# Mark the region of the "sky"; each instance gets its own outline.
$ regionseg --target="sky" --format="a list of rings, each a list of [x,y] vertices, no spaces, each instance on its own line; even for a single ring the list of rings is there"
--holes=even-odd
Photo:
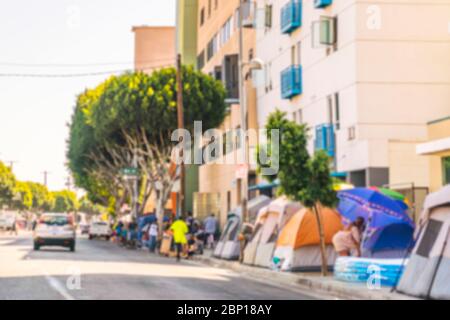
[[[86,88],[94,87],[109,76],[101,75],[70,78],[44,78],[3,76],[7,74],[78,74],[133,69],[134,39],[131,26],[150,25],[175,25],[175,0],[15,0],[0,2],[0,160],[7,163],[14,160],[13,170],[18,180],[44,182],[44,171],[48,171],[48,186],[52,191],[65,188],[69,173],[66,167],[66,143],[68,136],[68,127],[75,102],[75,97]]]

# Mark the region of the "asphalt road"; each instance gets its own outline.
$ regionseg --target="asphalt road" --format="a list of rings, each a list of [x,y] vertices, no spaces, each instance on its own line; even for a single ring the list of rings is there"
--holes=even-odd
[[[178,263],[172,259],[152,255],[144,251],[124,249],[112,243],[98,240],[90,241],[82,237],[77,238],[77,251],[73,253],[61,248],[44,248],[36,252],[32,250],[31,234],[23,234],[16,237],[0,234],[0,299],[30,299],[34,300],[45,299],[96,299],[130,299],[134,300],[173,299],[199,300],[221,299],[225,300],[282,299],[313,299],[312,297],[294,288],[285,288],[267,284],[260,281],[245,277],[229,270],[209,267],[196,262],[184,261]]]

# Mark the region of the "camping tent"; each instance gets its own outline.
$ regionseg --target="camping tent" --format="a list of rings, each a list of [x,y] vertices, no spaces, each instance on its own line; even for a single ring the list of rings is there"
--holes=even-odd
[[[321,263],[320,240],[316,216],[311,210],[304,208],[297,212],[284,227],[280,233],[275,250],[274,257],[280,259],[281,263],[281,270],[290,271],[316,271],[321,269]],[[333,266],[337,256],[332,244],[332,239],[335,234],[343,228],[341,221],[341,217],[338,212],[328,208],[322,208],[321,213],[324,231],[328,264],[331,268]]]
[[[432,194],[427,197],[424,205],[424,210],[422,214],[420,227],[417,235],[418,240],[408,264],[399,284],[398,290],[404,293],[420,297],[436,299],[450,299],[450,190],[450,185],[445,187],[441,191]]]
[[[263,208],[259,211],[254,232],[251,240],[247,245],[244,251],[244,257],[243,262],[246,264],[255,265],[263,267],[269,267],[271,262],[279,232],[294,214],[301,209],[301,205],[297,202],[293,202],[284,197],[282,197],[272,202],[267,206]]]
[[[352,222],[358,217],[363,217],[367,224],[363,241],[363,256],[369,258],[403,258],[413,244],[413,236],[415,225],[409,216],[404,203],[394,200],[375,190],[364,188],[356,188],[351,190],[342,191],[338,193],[339,201],[338,210],[346,223]]]
[[[239,234],[241,220],[240,217],[234,214],[230,214],[228,219],[223,232],[220,239],[217,244],[214,251],[214,257],[229,260],[237,260],[240,254],[240,250],[238,238]]]
[[[241,228],[242,216],[242,210],[240,206],[236,211],[235,214],[231,214],[228,219],[221,237],[215,249],[214,254],[215,257],[227,260],[237,260],[240,255],[240,243],[238,239],[239,233]],[[263,207],[270,203],[272,201],[266,196],[259,196],[254,198],[248,202],[247,210],[249,217],[256,216],[256,213]]]

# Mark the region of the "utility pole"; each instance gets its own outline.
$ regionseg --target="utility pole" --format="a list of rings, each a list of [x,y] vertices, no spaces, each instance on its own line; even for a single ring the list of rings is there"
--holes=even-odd
[[[180,53],[177,56],[177,109],[178,129],[184,129],[184,121],[183,98],[183,94],[182,89],[183,91],[182,74],[182,57]],[[179,203],[179,211],[180,215],[185,215],[185,175],[184,152],[184,147],[180,153],[181,158],[180,169],[180,178]],[[183,139],[183,145],[185,142],[183,137]]]
[[[44,180],[44,184],[47,188],[48,184],[48,175],[51,173],[47,171],[43,171],[42,174],[43,172]]]
[[[249,168],[248,151],[247,119],[247,100],[245,87],[244,66],[245,68],[244,59],[244,38],[243,40],[244,30],[243,22],[244,14],[244,6],[245,0],[240,0],[239,15],[239,94],[241,117],[241,137],[243,137],[242,158],[246,167],[246,171],[245,175],[241,179],[241,193],[242,191],[241,200],[243,218],[243,222],[248,220],[248,209],[247,205],[248,199],[248,172]]]
[[[17,162],[19,161],[6,161],[9,163],[11,172],[13,171],[14,165],[15,164],[19,163]]]

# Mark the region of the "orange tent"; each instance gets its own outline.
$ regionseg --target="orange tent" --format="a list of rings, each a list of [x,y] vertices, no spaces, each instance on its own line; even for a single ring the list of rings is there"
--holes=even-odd
[[[311,210],[304,208],[297,212],[288,222],[281,231],[278,238],[274,256],[282,262],[281,270],[292,270],[311,271],[320,268],[321,263],[320,246],[320,240],[316,216]],[[337,256],[332,245],[332,239],[335,234],[343,228],[340,215],[337,211],[329,208],[322,208],[321,215],[324,228],[325,241],[327,245],[328,264],[332,266]]]

